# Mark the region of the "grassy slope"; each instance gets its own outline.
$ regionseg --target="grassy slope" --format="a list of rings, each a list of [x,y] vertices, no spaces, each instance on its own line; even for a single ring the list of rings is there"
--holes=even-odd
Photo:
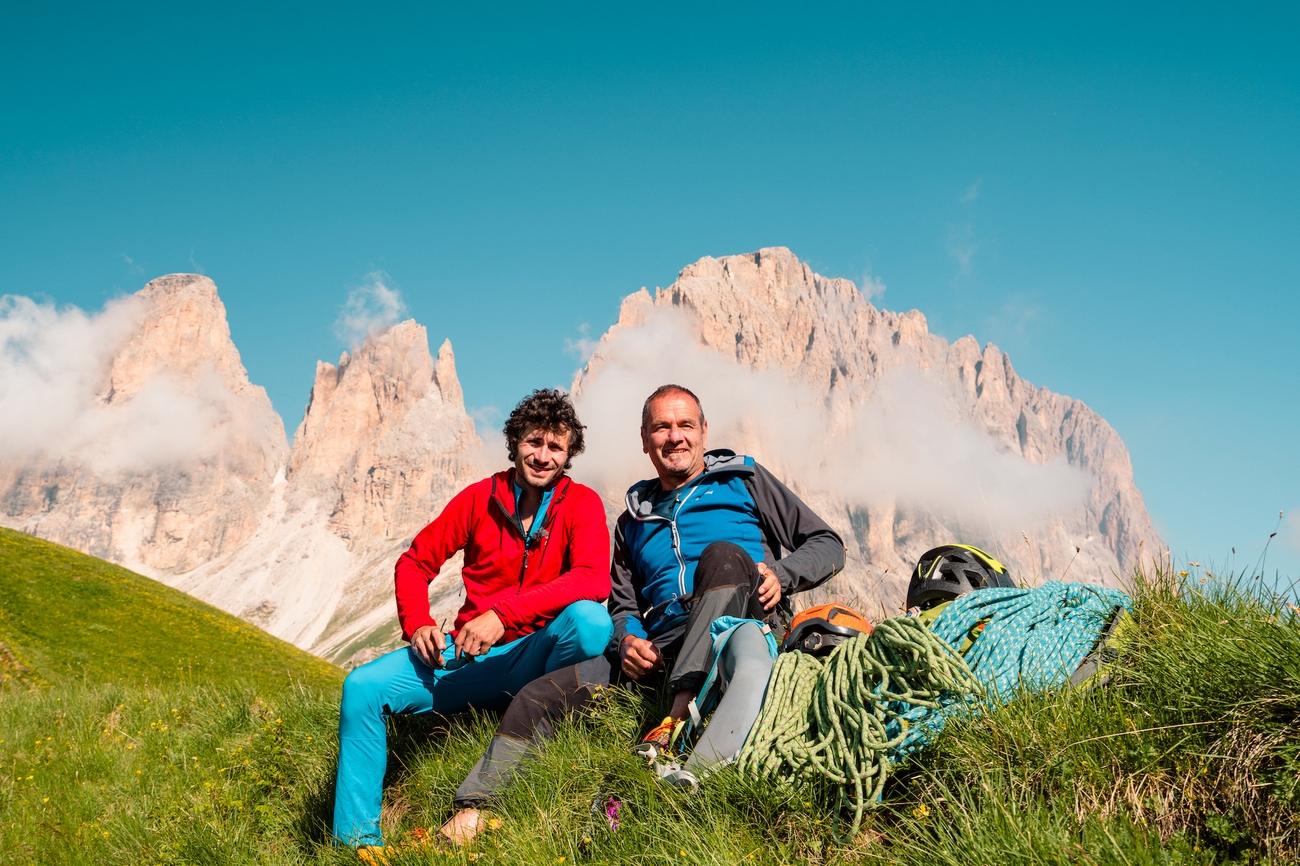
[[[849,845],[836,844],[830,827],[831,793],[816,786],[757,785],[722,773],[692,797],[655,786],[627,751],[632,738],[659,709],[654,700],[615,691],[592,714],[560,726],[556,740],[511,787],[498,809],[506,824],[472,851],[449,856],[415,848],[392,855],[393,863],[744,863],[1087,864],[1182,864],[1295,861],[1300,820],[1300,627],[1291,608],[1222,591],[1174,596],[1167,583],[1138,592],[1137,631],[1122,670],[1105,690],[1022,697],[993,716],[950,728],[936,746],[899,769],[883,807],[869,817],[867,830]],[[0,819],[0,861],[62,863],[358,863],[354,855],[325,845],[333,768],[337,692],[290,689],[268,695],[237,686],[121,686],[70,682],[39,691],[0,697]],[[415,827],[435,828],[448,815],[451,794],[492,733],[492,718],[402,719],[394,725],[383,820],[390,839],[406,839]],[[625,803],[620,831],[611,834],[587,810],[601,788],[616,790]]]
[[[109,563],[21,533],[0,528],[0,639],[40,680],[55,684],[80,679],[96,682],[124,682],[242,684],[269,690],[298,680],[323,689],[339,684],[343,674],[337,668],[183,593]]]

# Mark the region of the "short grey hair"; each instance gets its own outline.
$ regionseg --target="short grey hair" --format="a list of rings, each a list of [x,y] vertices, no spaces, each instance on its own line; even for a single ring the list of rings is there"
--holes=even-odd
[[[701,425],[705,424],[705,418],[701,402],[695,393],[683,386],[669,383],[659,386],[648,396],[643,405],[641,427],[643,431],[648,430],[651,418],[650,411],[651,403],[661,397],[675,393],[683,394],[691,398],[699,411]]]

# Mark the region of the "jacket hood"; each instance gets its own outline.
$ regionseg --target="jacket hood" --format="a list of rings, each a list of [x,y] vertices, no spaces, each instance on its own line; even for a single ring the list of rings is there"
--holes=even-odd
[[[705,453],[704,458],[705,470],[683,487],[688,487],[701,483],[706,479],[724,474],[754,474],[753,464],[746,456],[737,454],[729,449],[714,449]],[[658,477],[637,482],[626,492],[625,503],[628,513],[639,520],[652,513],[651,493],[660,483]]]

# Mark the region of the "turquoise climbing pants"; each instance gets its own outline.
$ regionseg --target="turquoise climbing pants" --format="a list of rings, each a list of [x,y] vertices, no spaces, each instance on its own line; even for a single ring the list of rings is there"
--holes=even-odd
[[[336,839],[351,846],[383,844],[379,821],[387,754],[385,717],[390,714],[446,714],[511,697],[531,681],[550,672],[602,654],[614,630],[606,607],[593,601],[578,601],[568,606],[544,628],[509,643],[495,646],[472,662],[450,671],[446,666],[456,655],[451,640],[443,654],[444,668],[427,666],[410,647],[396,650],[353,670],[344,681],[339,728],[339,760],[336,785],[333,833]]]

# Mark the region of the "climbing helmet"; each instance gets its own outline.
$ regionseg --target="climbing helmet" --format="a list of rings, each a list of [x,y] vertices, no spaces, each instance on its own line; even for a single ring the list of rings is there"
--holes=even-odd
[[[795,615],[785,636],[782,646],[783,651],[798,650],[814,654],[828,653],[840,644],[859,634],[871,634],[872,626],[861,614],[842,604],[832,603],[808,608]]]
[[[922,555],[911,576],[906,595],[906,607],[924,610],[936,604],[947,601],[974,590],[997,587],[1015,588],[1016,584],[1010,576],[1006,567],[990,554],[974,546],[953,543],[933,548]]]

